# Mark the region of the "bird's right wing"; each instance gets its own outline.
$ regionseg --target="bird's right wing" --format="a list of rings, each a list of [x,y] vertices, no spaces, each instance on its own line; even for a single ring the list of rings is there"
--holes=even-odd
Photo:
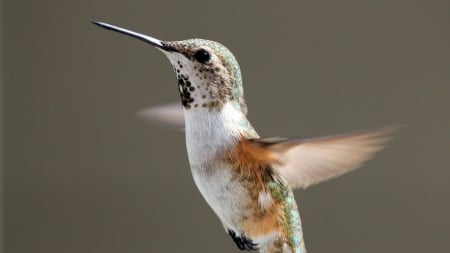
[[[276,156],[277,163],[273,164],[293,188],[304,188],[339,176],[360,167],[363,163],[373,157],[376,152],[382,149],[390,137],[393,127],[373,130],[309,139],[287,138],[251,139],[249,140],[260,148],[269,150]]]

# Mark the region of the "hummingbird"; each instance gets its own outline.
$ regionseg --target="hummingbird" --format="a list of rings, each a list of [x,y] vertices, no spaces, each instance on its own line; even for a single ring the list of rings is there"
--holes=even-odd
[[[244,98],[242,79],[239,65],[231,51],[218,42],[202,39],[191,39],[179,41],[165,41],[95,20],[94,24],[106,29],[136,38],[160,50],[169,60],[176,75],[181,103],[160,106],[151,108],[144,112],[147,116],[171,126],[184,128],[188,158],[194,182],[205,200],[220,220],[224,228],[240,250],[257,251],[263,253],[306,253],[300,216],[293,193],[294,189],[305,188],[336,177],[358,168],[384,147],[394,129],[390,127],[308,139],[298,138],[263,138],[259,136],[247,118],[247,108]]]

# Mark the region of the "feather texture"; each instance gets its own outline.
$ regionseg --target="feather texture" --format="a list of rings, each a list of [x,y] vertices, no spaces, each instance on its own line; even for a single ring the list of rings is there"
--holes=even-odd
[[[292,188],[304,188],[339,176],[360,167],[363,163],[373,157],[375,153],[383,148],[385,143],[389,140],[390,134],[397,127],[386,128],[331,136],[311,139],[290,139],[286,138],[252,139],[252,143],[261,147],[270,149],[278,156],[277,163],[273,165],[284,177],[288,182]]]

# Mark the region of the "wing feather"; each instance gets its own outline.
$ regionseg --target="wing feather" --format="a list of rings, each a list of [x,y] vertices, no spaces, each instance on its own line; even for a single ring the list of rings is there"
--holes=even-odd
[[[185,125],[184,113],[181,105],[178,101],[177,103],[173,103],[160,105],[147,108],[136,112],[136,115],[141,118],[149,121],[153,123],[156,123],[178,129],[183,130]]]
[[[274,165],[285,178],[293,188],[304,188],[339,176],[360,167],[363,163],[373,157],[375,153],[381,150],[389,139],[390,135],[395,128],[386,128],[353,133],[310,139],[282,139],[278,138],[270,139],[253,139],[252,141],[261,147],[265,147],[270,149],[278,155],[278,162]]]

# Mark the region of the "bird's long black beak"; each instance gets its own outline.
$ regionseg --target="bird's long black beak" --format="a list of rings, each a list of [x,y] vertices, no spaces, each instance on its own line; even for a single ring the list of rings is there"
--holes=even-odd
[[[176,51],[176,49],[172,47],[166,45],[161,41],[152,37],[142,34],[138,33],[119,27],[105,23],[96,21],[93,21],[92,23],[101,27],[105,29],[121,33],[140,40],[165,51]]]

